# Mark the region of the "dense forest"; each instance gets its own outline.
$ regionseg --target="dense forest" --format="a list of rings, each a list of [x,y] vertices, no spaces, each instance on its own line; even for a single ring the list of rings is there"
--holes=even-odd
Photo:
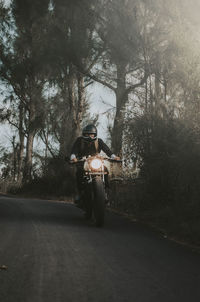
[[[114,92],[117,105],[108,114],[110,121],[108,132],[113,151],[125,159],[124,176],[128,180],[135,181],[136,170],[140,170],[139,177],[143,195],[137,200],[137,211],[147,210],[165,212],[164,216],[174,220],[179,218],[182,228],[186,224],[195,232],[200,232],[200,205],[199,201],[200,189],[200,34],[199,0],[74,0],[12,0],[9,4],[0,0],[0,91],[1,95],[0,122],[10,128],[13,134],[10,144],[11,148],[0,146],[1,186],[8,184],[20,186],[35,182],[50,190],[53,182],[58,189],[62,179],[66,179],[60,190],[71,190],[70,171],[63,164],[65,155],[69,154],[72,143],[81,132],[82,127],[89,121],[98,122],[98,118],[91,115],[87,88],[96,82]],[[42,146],[41,151],[34,147],[38,144]]]

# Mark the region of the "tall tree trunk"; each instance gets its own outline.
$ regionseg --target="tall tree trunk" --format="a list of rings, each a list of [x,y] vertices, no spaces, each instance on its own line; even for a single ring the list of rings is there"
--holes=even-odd
[[[79,136],[81,132],[81,123],[83,118],[84,110],[84,106],[86,101],[85,96],[84,79],[83,75],[82,74],[78,74],[78,104],[77,109],[76,122],[77,120],[76,127],[76,136]]]
[[[64,110],[62,119],[60,136],[60,140],[59,157],[63,157],[67,154],[69,154],[71,148],[73,135],[75,138],[74,127],[74,122],[76,115],[76,101],[75,97],[76,83],[76,76],[74,68],[72,64],[70,64],[68,77],[66,77],[65,82],[62,89],[63,90],[62,95],[64,102]]]
[[[148,111],[148,79],[146,79],[145,84],[145,110],[144,110],[146,114]]]
[[[161,65],[159,56],[158,54],[155,62],[155,70],[154,85],[155,89],[154,94],[155,108],[155,112],[158,114],[160,114],[161,95],[160,78],[160,67]]]
[[[26,153],[25,169],[25,173],[24,178],[25,182],[30,181],[32,178],[31,174],[32,170],[32,161],[33,147],[34,137],[35,135],[33,131],[30,131],[27,138]]]
[[[65,95],[64,104],[65,109],[64,110],[62,118],[61,125],[59,141],[60,146],[59,147],[59,157],[63,157],[67,154],[68,136],[68,131],[70,131],[69,122],[69,117],[68,100],[67,95]]]
[[[26,154],[24,171],[23,179],[24,177],[24,182],[27,182],[31,180],[32,178],[31,174],[32,170],[32,162],[33,148],[33,144],[36,131],[35,130],[35,126],[36,111],[35,104],[32,102],[29,109],[29,126],[27,138],[26,149]]]
[[[159,108],[161,97],[160,79],[160,77],[159,72],[156,72],[155,74],[155,78],[154,82],[155,86],[155,92],[154,96],[155,102],[155,109],[156,111],[160,109]]]
[[[117,87],[115,91],[116,97],[116,113],[114,121],[114,124],[112,132],[112,150],[117,154],[122,154],[122,145],[123,131],[124,113],[125,105],[128,101],[128,97],[126,91],[126,64],[121,63],[117,63],[119,64],[116,64],[117,68]]]
[[[69,137],[68,152],[71,150],[71,146],[74,139],[80,135],[81,131],[81,123],[82,121],[84,108],[85,98],[84,77],[80,74],[72,67],[72,75],[71,80],[69,83],[69,98],[71,106],[70,105],[71,119],[71,136]]]
[[[68,93],[67,95],[65,89],[65,97],[66,101],[65,105],[66,109],[63,115],[61,130],[60,145],[59,155],[62,157],[70,153],[73,142],[76,137],[80,135],[81,129],[81,124],[83,116],[84,106],[85,100],[85,96],[84,79],[82,75],[77,73],[74,67],[71,64],[70,69],[69,76],[67,84],[67,89]]]
[[[17,180],[20,184],[22,182],[23,172],[23,164],[24,146],[24,139],[25,137],[23,125],[24,113],[24,108],[22,102],[19,107],[19,143],[18,160],[18,167],[17,176]]]
[[[16,179],[17,163],[17,147],[15,143],[15,138],[17,137],[13,136],[12,142],[13,150],[13,165],[12,178],[14,182]]]

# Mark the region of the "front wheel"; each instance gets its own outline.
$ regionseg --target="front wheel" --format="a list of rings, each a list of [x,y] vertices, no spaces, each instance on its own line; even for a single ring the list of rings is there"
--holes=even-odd
[[[92,216],[92,193],[91,186],[89,185],[87,185],[84,192],[84,202],[85,216],[86,220],[90,220]]]
[[[97,227],[101,227],[104,225],[105,213],[105,193],[104,184],[101,178],[95,178],[93,181],[93,186],[94,198],[93,202],[94,202],[93,206],[95,222]]]

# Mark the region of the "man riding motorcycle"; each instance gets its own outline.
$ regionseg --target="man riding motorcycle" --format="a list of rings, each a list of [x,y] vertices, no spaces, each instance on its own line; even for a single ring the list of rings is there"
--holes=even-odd
[[[96,155],[102,151],[109,157],[110,157],[115,160],[120,160],[120,158],[111,152],[110,148],[104,143],[102,139],[98,138],[97,137],[97,130],[96,126],[92,124],[88,124],[87,126],[83,128],[82,132],[82,136],[78,137],[72,147],[70,159],[73,162],[77,162],[78,158],[79,158]],[[81,203],[81,202],[80,198],[82,190],[83,180],[82,182],[83,176],[83,165],[82,165],[78,167],[76,172],[77,186],[79,194],[75,200],[75,202],[79,207]],[[106,182],[108,187],[108,179]]]

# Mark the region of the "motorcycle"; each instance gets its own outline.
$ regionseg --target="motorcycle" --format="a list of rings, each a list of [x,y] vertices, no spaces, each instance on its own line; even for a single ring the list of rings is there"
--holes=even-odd
[[[94,216],[96,226],[101,228],[104,224],[105,218],[105,210],[108,191],[108,174],[109,174],[107,162],[121,162],[121,160],[116,160],[98,155],[94,156],[90,156],[86,157],[71,163],[79,165],[81,164],[81,169],[83,169],[82,186],[83,189],[81,193],[81,199],[83,203],[82,207],[85,212],[86,219],[90,219]]]

